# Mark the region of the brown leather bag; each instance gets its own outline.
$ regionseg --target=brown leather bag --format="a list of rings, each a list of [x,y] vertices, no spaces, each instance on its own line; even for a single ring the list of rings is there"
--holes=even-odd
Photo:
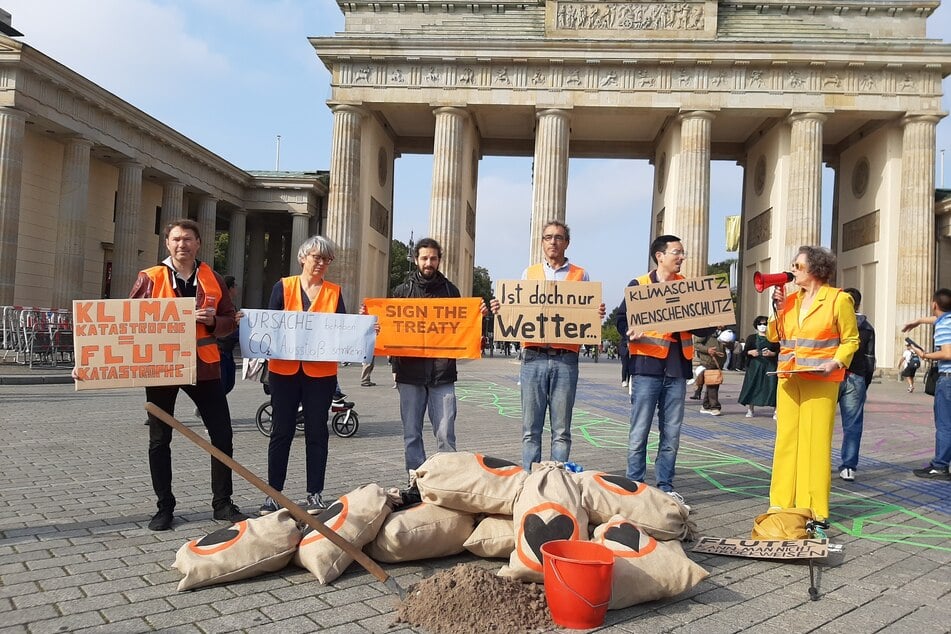
[[[706,369],[703,373],[703,379],[704,385],[719,385],[723,383],[723,374],[721,369]]]

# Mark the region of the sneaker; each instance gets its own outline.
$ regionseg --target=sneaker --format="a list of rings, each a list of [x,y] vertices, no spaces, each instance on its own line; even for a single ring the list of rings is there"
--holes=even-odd
[[[238,506],[229,500],[226,504],[220,506],[214,509],[213,515],[214,519],[227,521],[233,524],[246,520],[248,516],[241,512]]]
[[[148,528],[153,531],[165,531],[171,529],[173,521],[173,509],[160,509],[151,519],[148,525]]]
[[[331,404],[331,407],[336,408],[346,408],[347,406],[346,401],[342,397],[340,398],[334,397]]]
[[[753,418],[754,416],[754,412],[751,410],[747,410],[746,415],[745,413],[745,418]]]
[[[684,507],[685,507],[688,512],[692,509],[685,501],[682,495],[674,491],[666,491],[665,493]]]
[[[269,496],[267,496],[264,502],[261,506],[259,510],[259,515],[264,516],[277,511],[279,508],[275,501]]]
[[[621,382],[621,386],[623,387],[627,387],[628,383],[626,380],[622,380]]]
[[[715,409],[711,410],[707,410],[709,411],[707,413],[711,414],[713,416],[720,416],[722,412],[721,411],[720,409]]]
[[[701,413],[715,415],[717,415],[713,413],[718,410],[713,410],[705,408],[706,407],[701,407],[699,411]]]
[[[701,398],[701,394],[698,392],[697,392],[688,397],[692,400],[700,400]]]
[[[939,480],[946,480],[951,481],[951,474],[949,471],[948,467],[941,468],[929,464],[928,466],[920,469],[916,469],[912,472],[916,477]]]
[[[373,387],[377,384],[371,381],[367,381],[369,382],[365,382],[361,383],[361,387]]]
[[[690,378],[686,383],[686,385],[691,385],[695,384],[696,380],[696,378]]]
[[[851,482],[855,480],[855,470],[846,467],[840,471],[839,476],[842,480]]]
[[[320,492],[315,493],[308,493],[305,500],[298,502],[298,505],[305,509],[308,513],[315,513],[324,510],[329,507],[323,500]]]

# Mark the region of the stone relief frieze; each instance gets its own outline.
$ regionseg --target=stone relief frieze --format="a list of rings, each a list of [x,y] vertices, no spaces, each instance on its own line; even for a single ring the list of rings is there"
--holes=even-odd
[[[683,31],[704,30],[704,11],[703,4],[682,2],[603,2],[565,3],[558,3],[555,27],[560,30],[637,31]]]
[[[847,69],[803,68],[757,68],[744,65],[729,68],[702,66],[696,68],[675,66],[671,64],[644,65],[590,66],[553,65],[546,68],[530,67],[518,64],[458,64],[381,65],[354,63],[341,66],[339,74],[342,85],[467,88],[478,87],[493,87],[592,89],[635,91],[733,91],[814,92],[912,95],[932,91],[936,82],[932,75],[926,72],[892,68],[871,70],[857,65]]]

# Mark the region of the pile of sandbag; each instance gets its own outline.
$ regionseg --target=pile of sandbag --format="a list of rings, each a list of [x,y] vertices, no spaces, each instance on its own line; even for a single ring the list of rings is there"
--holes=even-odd
[[[692,539],[696,530],[687,508],[658,489],[617,476],[598,472],[569,473],[558,462],[536,464],[530,474],[511,462],[467,452],[434,454],[414,474],[420,502],[408,504],[374,484],[363,486],[337,500],[317,518],[379,563],[393,563],[454,555],[467,550],[480,557],[509,559],[498,575],[525,581],[543,582],[541,546],[548,541],[564,539],[597,541],[614,552],[611,610],[679,594],[708,576],[706,571],[686,557],[679,541]],[[322,585],[335,580],[353,560],[316,531],[306,528],[303,534],[286,509],[263,518],[247,520],[181,547],[174,566],[185,574],[179,591],[234,580],[280,569],[292,560],[312,572]]]

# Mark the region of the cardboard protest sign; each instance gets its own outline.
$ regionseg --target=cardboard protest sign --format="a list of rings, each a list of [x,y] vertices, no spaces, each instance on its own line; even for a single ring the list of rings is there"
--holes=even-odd
[[[373,353],[375,318],[371,316],[320,312],[243,309],[243,317],[240,322],[239,335],[242,356],[246,358],[309,361],[330,361],[367,362]]]
[[[554,281],[548,280],[507,280],[497,282],[496,293],[500,306],[495,318],[494,337],[496,341],[515,341],[534,344],[549,343],[560,343],[582,345],[597,345],[601,343],[601,321],[599,309],[601,302],[601,282]]]
[[[74,351],[77,371],[81,380],[76,381],[75,390],[195,384],[197,376],[195,298],[158,298],[148,299],[73,300]]]
[[[701,537],[694,547],[692,551],[712,554],[750,558],[773,559],[789,559],[822,558],[828,556],[828,539],[771,540],[736,539],[728,538]]]
[[[629,327],[637,329],[664,332],[676,332],[715,326],[724,326],[736,323],[734,308],[727,277],[723,274],[703,277],[627,287],[625,291],[625,302]]]
[[[482,316],[480,310],[482,298],[387,299],[366,299],[365,304],[369,313],[380,320],[380,331],[377,336],[375,354],[383,356],[472,359],[481,358]]]

